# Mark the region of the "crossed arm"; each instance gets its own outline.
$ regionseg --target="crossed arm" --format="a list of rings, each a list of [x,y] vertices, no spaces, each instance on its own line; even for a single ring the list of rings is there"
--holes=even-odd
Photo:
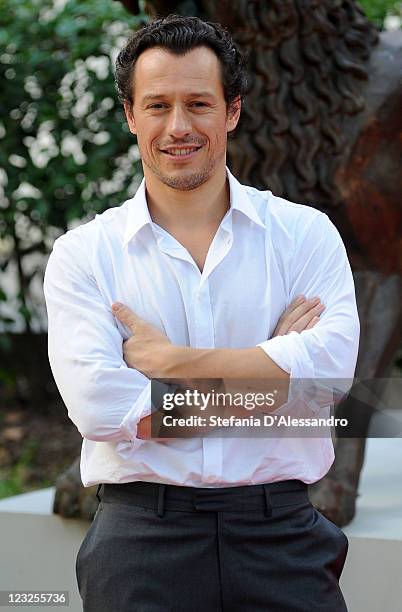
[[[209,379],[237,379],[274,379],[278,381],[289,381],[289,373],[280,368],[260,347],[241,349],[197,349],[189,347],[173,345],[165,334],[139,317],[125,305],[117,302],[111,306],[114,315],[132,331],[133,335],[123,343],[124,360],[128,367],[134,368],[149,378],[170,378],[183,381],[196,378]],[[295,331],[299,333],[306,329],[311,329],[319,321],[319,316],[325,307],[320,302],[319,297],[308,300],[303,296],[298,296],[283,313],[277,324],[273,337],[286,334]],[[149,438],[151,429],[150,416],[140,419],[137,429],[137,438]]]
[[[130,308],[116,301],[112,306],[113,314],[132,331],[133,335],[123,343],[124,360],[128,366],[136,369],[149,378],[264,378],[289,379],[289,373],[283,370],[258,347],[243,349],[202,349],[173,345],[165,334],[139,317]],[[283,313],[273,333],[273,337],[287,334],[293,331],[301,332],[314,326],[324,308],[318,297],[307,300],[304,296],[298,296]]]
[[[137,437],[142,418],[150,412],[150,378],[194,378],[270,378],[283,380],[304,378],[353,379],[358,347],[359,327],[352,275],[343,244],[335,228],[325,216],[318,216],[310,225],[301,228],[298,242],[288,264],[292,274],[289,280],[289,307],[280,320],[273,336],[257,346],[244,349],[197,349],[173,346],[163,334],[127,310],[115,314],[110,308],[109,293],[101,290],[88,256],[87,237],[81,228],[76,228],[56,241],[46,269],[44,287],[48,316],[48,338],[49,360],[55,380],[71,418],[84,438],[94,441],[141,444]],[[318,312],[297,327],[295,320],[290,325],[286,318],[302,314],[299,310],[292,313],[295,295],[320,295],[326,309],[318,324]],[[132,324],[137,331],[122,345],[122,333],[115,321],[125,316],[134,317]]]

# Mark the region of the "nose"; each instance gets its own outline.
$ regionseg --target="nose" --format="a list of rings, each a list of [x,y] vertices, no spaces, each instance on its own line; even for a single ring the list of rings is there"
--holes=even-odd
[[[175,105],[172,109],[169,116],[168,129],[169,136],[179,139],[181,139],[191,133],[191,124],[190,119],[186,110],[180,105]]]

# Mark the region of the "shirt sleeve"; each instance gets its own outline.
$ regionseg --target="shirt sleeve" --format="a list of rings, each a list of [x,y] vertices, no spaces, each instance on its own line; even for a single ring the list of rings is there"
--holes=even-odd
[[[291,397],[295,396],[296,380],[303,385],[302,379],[325,379],[334,391],[343,395],[352,387],[358,352],[360,327],[357,309],[353,277],[344,245],[337,229],[325,213],[318,213],[305,231],[301,232],[291,262],[288,305],[299,293],[308,298],[319,296],[325,308],[314,328],[300,332],[291,331],[288,335],[274,337],[258,345],[277,365],[290,374]]]
[[[127,366],[123,358],[122,337],[111,309],[111,304],[106,303],[92,274],[81,236],[76,228],[56,240],[45,271],[44,290],[48,319],[48,352],[50,365],[55,381],[70,417],[84,438],[95,441],[133,442],[136,447],[145,441],[136,438],[137,425],[141,417],[150,413],[150,380],[138,371]]]

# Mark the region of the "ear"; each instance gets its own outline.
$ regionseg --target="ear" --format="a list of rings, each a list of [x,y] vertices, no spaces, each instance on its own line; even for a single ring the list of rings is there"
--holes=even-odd
[[[136,134],[136,126],[131,104],[127,101],[125,101],[124,104],[124,109],[127,121],[130,131],[132,134]]]
[[[241,109],[241,99],[239,95],[230,105],[228,108],[227,117],[227,132],[233,131],[236,127],[240,117]]]

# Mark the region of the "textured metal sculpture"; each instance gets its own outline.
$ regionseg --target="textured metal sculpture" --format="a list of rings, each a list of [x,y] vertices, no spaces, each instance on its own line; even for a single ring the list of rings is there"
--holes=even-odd
[[[235,138],[229,141],[229,165],[240,181],[324,211],[337,226],[345,242],[354,273],[361,326],[361,339],[356,376],[363,379],[388,376],[396,351],[402,342],[402,217],[400,164],[402,149],[402,34],[398,32],[379,35],[354,0],[269,0],[263,3],[256,0],[199,0],[195,2],[156,1],[147,1],[147,9],[152,16],[174,13],[198,16],[225,24],[249,59],[249,90]],[[336,461],[325,478],[309,489],[312,501],[325,515],[339,525],[345,525],[353,518],[361,468],[364,457],[365,439],[337,439]],[[347,413],[359,413],[360,430],[368,429],[372,411],[350,396],[342,406]],[[138,12],[137,2],[126,0],[122,3],[132,12]]]

